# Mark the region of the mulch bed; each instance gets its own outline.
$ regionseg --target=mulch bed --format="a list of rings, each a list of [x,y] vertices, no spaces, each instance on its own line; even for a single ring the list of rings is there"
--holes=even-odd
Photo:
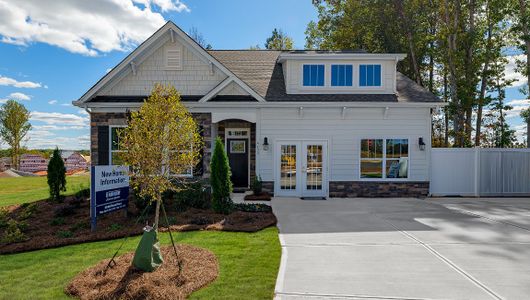
[[[193,292],[207,285],[216,279],[219,272],[218,261],[214,254],[208,250],[187,245],[177,245],[178,260],[171,246],[162,247],[161,251],[164,261],[161,266],[152,272],[142,272],[131,265],[135,253],[131,252],[120,256],[115,259],[116,265],[104,272],[110,259],[106,259],[78,274],[65,289],[65,293],[71,296],[86,300],[105,299],[184,299]],[[182,273],[178,272],[178,261],[182,263]]]
[[[90,207],[88,199],[74,205],[74,197],[67,197],[64,203],[60,204],[51,203],[43,200],[35,202],[36,210],[29,218],[22,220],[26,225],[24,232],[26,239],[20,242],[7,244],[0,241],[0,254],[8,254],[88,242],[114,239],[130,235],[142,235],[142,229],[145,225],[145,221],[134,225],[140,213],[133,202],[129,200],[128,217],[124,210],[113,212],[98,218],[97,230],[93,233],[90,229]],[[277,220],[272,212],[253,212],[235,211],[228,215],[218,214],[211,210],[189,209],[184,212],[176,212],[168,210],[168,218],[170,222],[172,231],[185,231],[206,230],[256,232],[267,227],[275,225]],[[9,216],[18,221],[24,212],[24,208],[18,205],[8,207]],[[58,219],[56,211],[60,208],[68,210],[68,214],[62,217],[61,224],[52,225],[53,221]],[[159,232],[168,231],[164,227],[165,221],[161,216]],[[0,228],[0,240],[4,236],[5,228]],[[150,225],[154,222],[151,215],[148,219]]]
[[[265,192],[264,192],[260,194],[253,194],[245,195],[244,200],[247,201],[269,201],[271,200],[271,196],[269,193]]]

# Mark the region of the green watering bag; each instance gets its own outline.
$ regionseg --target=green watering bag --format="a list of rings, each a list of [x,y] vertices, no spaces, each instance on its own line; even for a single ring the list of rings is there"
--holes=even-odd
[[[160,251],[160,247],[157,230],[150,226],[143,227],[144,232],[135,253],[133,260],[133,266],[141,270],[148,272],[152,272],[159,266],[163,263],[163,260]]]

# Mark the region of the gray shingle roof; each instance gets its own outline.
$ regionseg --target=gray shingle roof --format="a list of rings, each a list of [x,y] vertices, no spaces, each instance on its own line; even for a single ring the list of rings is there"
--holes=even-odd
[[[397,77],[397,94],[286,94],[285,84],[282,67],[277,61],[278,57],[283,51],[265,50],[211,50],[208,52],[229,69],[256,92],[268,101],[288,101],[315,102],[326,101],[349,102],[441,102],[441,100],[427,90],[405,76],[398,72]]]

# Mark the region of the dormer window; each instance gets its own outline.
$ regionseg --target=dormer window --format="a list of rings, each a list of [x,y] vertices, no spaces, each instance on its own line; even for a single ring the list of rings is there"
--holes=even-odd
[[[351,65],[331,65],[331,86],[352,86],[352,76],[353,66]]]
[[[359,86],[364,87],[377,87],[381,86],[381,65],[378,64],[374,64],[366,65],[363,64],[359,66]]]
[[[318,64],[304,64],[303,67],[303,86],[324,86],[324,65],[322,64],[316,65]]]

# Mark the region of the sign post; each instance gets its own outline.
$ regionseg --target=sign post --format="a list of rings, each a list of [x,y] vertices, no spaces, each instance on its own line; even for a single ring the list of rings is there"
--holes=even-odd
[[[127,166],[109,165],[103,166],[91,166],[91,209],[90,213],[91,219],[91,230],[95,232],[97,223],[97,217],[101,215],[121,209],[127,209],[128,205],[129,191],[129,177],[128,173],[129,169]]]

